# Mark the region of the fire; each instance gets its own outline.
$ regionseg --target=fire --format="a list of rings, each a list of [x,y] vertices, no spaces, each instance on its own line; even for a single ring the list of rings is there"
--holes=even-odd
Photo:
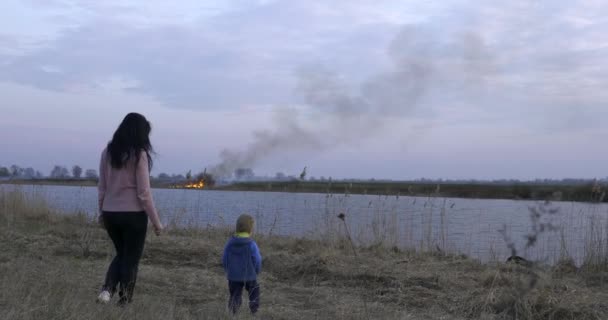
[[[190,173],[188,173],[188,180],[175,183],[173,183],[167,187],[177,189],[192,189],[201,190],[205,188],[213,188],[215,184],[215,180],[212,175],[207,173],[206,169],[201,173],[195,176],[197,177],[192,177]]]
[[[183,185],[183,188],[190,189],[203,189],[205,185],[204,181],[200,180],[202,181],[188,182],[187,184]]]

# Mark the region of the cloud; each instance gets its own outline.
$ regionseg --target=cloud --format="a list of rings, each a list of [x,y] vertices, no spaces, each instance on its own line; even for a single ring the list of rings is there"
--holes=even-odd
[[[378,100],[379,84],[385,91],[381,95],[385,101],[376,103],[394,111],[392,104],[401,105],[399,90],[409,91],[407,99],[420,99],[421,113],[447,118],[457,104],[464,114],[476,109],[484,119],[489,112],[497,119],[515,121],[523,112],[530,123],[543,123],[547,109],[551,111],[551,122],[569,122],[573,108],[581,110],[582,120],[606,113],[599,108],[608,98],[605,88],[608,72],[608,44],[603,38],[608,25],[602,18],[608,9],[592,1],[539,3],[524,1],[497,2],[472,5],[464,1],[451,1],[433,5],[419,5],[414,2],[320,1],[220,1],[203,7],[196,1],[187,1],[179,6],[165,6],[161,0],[138,6],[131,2],[58,1],[48,2],[29,0],[31,8],[45,8],[57,16],[71,17],[77,25],[66,24],[59,36],[46,46],[19,55],[1,51],[0,79],[50,90],[68,90],[77,86],[95,86],[120,78],[132,84],[124,88],[152,96],[171,108],[207,109],[232,108],[244,105],[267,105],[288,106],[301,102],[317,103],[296,90],[300,75],[294,77],[294,71],[316,63],[340,79],[340,87],[360,87],[366,99]],[[403,47],[386,48],[395,36],[403,38],[412,37]],[[405,69],[389,72],[395,62],[410,66]],[[404,84],[409,79],[407,87],[387,89],[394,83]],[[11,39],[4,36],[0,41],[12,48]],[[424,85],[430,75],[434,78],[432,86]],[[324,104],[325,111],[338,107]]]
[[[368,15],[366,21],[377,23],[370,27],[379,31],[367,36],[369,49],[361,48],[356,35],[364,28],[352,22],[363,16],[358,5],[345,5],[345,11],[324,4],[299,1],[290,2],[278,1],[257,5],[249,3],[214,16],[201,17],[196,23],[168,23],[162,19],[142,26],[136,22],[139,18],[127,21],[124,17],[137,16],[150,10],[144,9],[137,14],[112,5],[100,5],[88,1],[78,6],[58,1],[53,8],[66,10],[63,15],[73,12],[98,12],[90,15],[91,20],[78,26],[65,28],[59,37],[46,47],[14,60],[10,65],[3,68],[2,79],[52,90],[64,90],[76,83],[92,86],[101,80],[119,75],[131,78],[140,83],[139,91],[157,97],[169,107],[195,108],[215,108],[232,107],[244,104],[276,104],[287,103],[291,100],[294,80],[291,74],[298,66],[313,61],[324,60],[344,70],[367,59],[366,54],[383,45],[373,38],[386,39],[390,34],[391,25],[382,25],[380,14]],[[41,67],[51,65],[65,71],[60,74],[49,75],[41,71]],[[345,59],[340,51],[354,53]]]

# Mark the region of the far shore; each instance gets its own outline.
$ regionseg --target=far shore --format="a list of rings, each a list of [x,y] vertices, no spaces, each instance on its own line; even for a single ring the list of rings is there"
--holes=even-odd
[[[530,182],[513,183],[509,184],[488,183],[449,183],[406,181],[354,181],[293,181],[270,181],[238,182],[192,190],[197,191],[212,190],[227,191],[283,192],[300,193],[349,194],[400,196],[425,196],[476,199],[536,200],[566,201],[599,203],[608,201],[603,190],[596,190],[592,184],[541,184]],[[97,185],[97,179],[33,179],[31,180],[0,180],[0,184],[27,185],[43,185],[66,186],[93,187]],[[152,182],[152,187],[159,189],[185,189],[185,182],[168,182],[156,180]]]

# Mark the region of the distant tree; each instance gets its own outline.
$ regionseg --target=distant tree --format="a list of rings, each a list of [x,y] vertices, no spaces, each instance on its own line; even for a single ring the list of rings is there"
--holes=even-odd
[[[41,173],[43,172],[37,171],[36,171],[35,178],[40,179],[44,177],[45,176]]]
[[[24,169],[22,177],[24,178],[31,179],[35,177],[36,176],[36,172],[34,168],[29,167],[25,169]]]
[[[161,173],[158,175],[158,179],[161,180],[169,180],[172,178],[166,173]]]
[[[63,166],[55,165],[51,172],[50,177],[56,179],[64,179],[69,177],[69,172],[67,168]]]
[[[10,170],[8,168],[4,167],[0,167],[0,177],[9,177],[11,174]]]
[[[234,171],[234,175],[237,180],[248,180],[253,178],[254,177],[254,173],[252,169],[250,168],[239,168]]]
[[[80,166],[76,165],[75,164],[72,168],[72,176],[77,179],[80,179],[82,174],[83,170]]]
[[[98,177],[97,171],[93,169],[87,169],[85,172],[85,177],[88,179],[97,179]]]
[[[183,176],[185,175],[179,174],[173,174],[171,177],[172,180],[175,181],[183,181],[187,179]]]
[[[275,176],[275,179],[278,180],[283,180],[287,177],[286,176],[283,172],[277,172]]]
[[[12,178],[13,177],[20,177],[23,173],[23,169],[20,167],[16,165],[12,165],[10,168]]]
[[[303,170],[300,175],[300,180],[305,180],[306,178],[307,172],[307,168],[306,165],[303,169]]]
[[[186,174],[186,178],[187,180],[191,180],[192,178],[192,173],[190,169]]]

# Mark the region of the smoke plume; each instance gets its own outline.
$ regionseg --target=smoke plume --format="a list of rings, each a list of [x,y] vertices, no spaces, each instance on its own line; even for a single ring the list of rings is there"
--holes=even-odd
[[[407,26],[401,30],[388,46],[386,52],[392,63],[391,70],[375,74],[356,88],[351,88],[335,73],[325,67],[316,65],[304,67],[297,71],[298,83],[296,89],[307,107],[307,117],[303,117],[295,110],[283,109],[277,110],[274,129],[254,132],[251,143],[243,150],[224,149],[220,155],[221,162],[210,169],[213,174],[219,176],[229,176],[236,168],[253,167],[262,159],[275,154],[298,150],[319,151],[340,145],[350,144],[372,137],[382,130],[390,119],[409,117],[423,98],[436,90],[459,92],[471,87],[479,86],[491,71],[491,56],[486,50],[482,39],[473,33],[456,34],[450,39],[439,39],[416,26]]]

